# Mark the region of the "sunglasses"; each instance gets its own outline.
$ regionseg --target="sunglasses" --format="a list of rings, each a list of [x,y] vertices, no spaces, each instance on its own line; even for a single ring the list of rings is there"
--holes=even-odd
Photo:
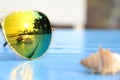
[[[1,24],[3,33],[6,41],[4,45],[4,47],[5,47],[7,43],[10,47],[15,53],[23,58],[30,60],[36,59],[42,57],[44,55],[48,48],[50,44],[52,35],[52,27],[49,20],[45,14],[41,12],[37,11],[17,11],[9,14],[2,20]]]

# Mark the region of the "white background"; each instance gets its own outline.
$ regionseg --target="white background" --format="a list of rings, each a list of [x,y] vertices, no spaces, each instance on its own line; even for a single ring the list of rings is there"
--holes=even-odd
[[[78,26],[84,25],[84,24],[86,20],[86,4],[85,0],[0,0],[0,12],[5,11],[23,10],[37,10],[42,12],[46,14],[51,21],[52,22],[60,24],[65,24],[80,25]]]

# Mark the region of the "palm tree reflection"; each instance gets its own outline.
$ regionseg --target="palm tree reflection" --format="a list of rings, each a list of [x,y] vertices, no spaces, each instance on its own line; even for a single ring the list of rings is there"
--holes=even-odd
[[[33,23],[33,25],[34,25],[32,29],[34,30],[28,30],[26,27],[24,31],[18,31],[19,35],[18,33],[19,37],[15,40],[17,40],[17,42],[32,43],[33,42],[31,38],[27,37],[29,38],[23,39],[23,37],[21,36],[28,35],[34,35],[47,34],[51,33],[51,26],[46,16],[43,16],[44,15],[40,13],[38,14],[43,15],[41,16],[43,17],[36,18]],[[25,22],[25,24],[26,24],[26,23]]]

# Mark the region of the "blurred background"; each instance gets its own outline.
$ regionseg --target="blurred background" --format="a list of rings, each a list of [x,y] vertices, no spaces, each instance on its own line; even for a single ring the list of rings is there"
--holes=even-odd
[[[81,80],[79,79],[88,80],[120,80],[120,78],[119,74],[117,75],[113,75],[103,76],[98,74],[94,75],[90,73],[87,69],[80,65],[80,60],[97,51],[98,51],[98,47],[100,44],[104,48],[108,48],[112,51],[115,52],[120,53],[120,31],[118,30],[97,30],[100,29],[119,29],[120,27],[120,0],[0,0],[0,20],[1,20],[10,12],[18,10],[37,10],[42,12],[46,14],[51,22],[54,28],[58,28],[54,31],[53,38],[53,39],[48,52],[45,57],[37,61],[22,61],[21,58],[17,57],[8,46],[5,48],[2,46],[0,46],[0,67],[1,65],[0,72],[1,70],[0,76],[0,80],[10,80],[8,79],[14,80],[21,79],[27,80],[31,80],[32,76],[34,80],[39,80],[37,79],[46,80]],[[5,41],[1,38],[0,39],[0,44],[2,45]],[[1,35],[0,33],[0,37],[3,37],[2,33]],[[97,29],[95,30],[90,30],[92,29]],[[12,65],[10,66],[5,66],[7,65]],[[84,29],[88,29],[89,30],[84,30]],[[2,54],[5,53],[7,54]]]
[[[46,14],[50,20],[52,24],[55,28],[70,28],[79,29],[84,27],[86,20],[86,0],[17,0],[9,1],[1,0],[0,3],[0,18],[2,19],[6,14],[6,12],[10,12],[16,10],[37,10],[42,12]]]
[[[42,12],[46,14],[50,20],[52,24],[55,28],[72,28],[77,29],[77,30],[86,28],[88,29],[92,28],[103,29],[116,29],[120,28],[120,0],[58,0],[60,1],[52,0],[19,0],[9,1],[1,0],[0,5],[0,19],[2,19],[6,14],[6,12],[17,10],[37,10]]]
[[[101,29],[100,28],[106,29],[110,28],[108,29],[116,29],[120,28],[120,0],[87,0],[87,22],[85,27],[88,28],[97,28]]]

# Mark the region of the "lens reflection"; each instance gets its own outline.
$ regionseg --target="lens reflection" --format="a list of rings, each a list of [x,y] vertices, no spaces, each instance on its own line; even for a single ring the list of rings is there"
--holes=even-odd
[[[3,28],[5,37],[11,47],[12,48],[14,49],[16,53],[25,58],[29,59],[33,59],[38,58],[44,54],[48,47],[50,43],[51,37],[51,26],[49,21],[47,17],[43,13],[36,11],[23,11],[19,12],[15,12],[11,14],[7,15],[3,22]]]

